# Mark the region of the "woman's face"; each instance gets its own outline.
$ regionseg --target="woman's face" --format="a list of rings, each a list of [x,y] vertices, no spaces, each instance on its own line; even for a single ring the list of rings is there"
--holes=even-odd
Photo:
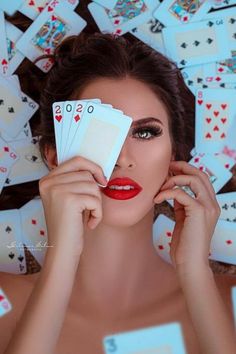
[[[153,199],[165,181],[168,174],[169,164],[172,157],[172,151],[171,140],[168,125],[168,116],[164,105],[152,90],[144,83],[132,78],[128,77],[123,79],[113,79],[101,78],[87,85],[79,95],[79,99],[100,98],[103,104],[110,104],[115,108],[121,110],[133,119],[133,124],[137,124],[139,120],[151,117],[160,121],[153,120],[151,123],[143,123],[138,126],[131,126],[128,134],[119,156],[112,174],[110,180],[117,177],[129,177],[139,184],[142,188],[141,192],[133,198],[124,200],[113,199],[102,193],[103,211],[103,221],[105,224],[121,226],[130,226],[141,220],[154,206]]]

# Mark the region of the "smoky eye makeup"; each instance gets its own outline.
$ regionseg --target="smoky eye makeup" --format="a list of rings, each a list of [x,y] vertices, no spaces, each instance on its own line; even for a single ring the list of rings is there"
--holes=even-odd
[[[162,129],[159,125],[155,124],[146,124],[135,128],[133,128],[132,133],[131,132],[132,137],[140,140],[150,140],[160,136],[163,134],[163,130]]]

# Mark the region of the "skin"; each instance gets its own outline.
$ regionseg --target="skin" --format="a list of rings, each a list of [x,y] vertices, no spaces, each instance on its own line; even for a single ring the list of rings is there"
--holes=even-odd
[[[101,167],[78,156],[58,166],[54,149],[47,149],[46,154],[51,173],[40,181],[40,192],[44,206],[48,232],[49,244],[54,246],[48,249],[42,271],[11,341],[5,354],[50,353],[55,349],[68,307],[83,320],[82,324],[90,323],[90,328],[100,324],[108,327],[118,319],[125,320],[139,312],[144,313],[146,309],[170,296],[173,300],[181,288],[203,354],[234,353],[236,344],[232,320],[217,289],[208,261],[209,246],[220,211],[213,189],[206,174],[182,161],[170,162],[174,157],[172,153],[167,113],[163,104],[147,85],[127,76],[123,80],[103,79],[96,80],[85,87],[79,98],[100,98],[102,102],[111,104],[136,120],[151,116],[159,118],[162,123],[163,134],[149,141],[141,141],[128,134],[111,177],[130,176],[142,186],[142,192],[133,199],[122,201],[110,199],[103,194],[97,182],[104,184]],[[176,220],[171,247],[172,266],[163,261],[155,252],[152,242],[152,224],[154,203],[173,198]],[[190,185],[197,198],[195,200],[179,189],[172,189],[176,185]],[[63,258],[63,273],[60,269]],[[34,342],[38,343],[36,353]],[[82,352],[86,354],[86,346]]]

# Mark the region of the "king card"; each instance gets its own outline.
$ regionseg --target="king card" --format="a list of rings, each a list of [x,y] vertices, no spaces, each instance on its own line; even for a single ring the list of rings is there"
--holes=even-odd
[[[57,0],[52,0],[45,8],[28,29],[24,33],[16,45],[19,50],[29,59],[33,62],[41,55],[49,54],[53,54],[56,47],[60,44],[62,40],[71,35],[77,35],[83,30],[86,25],[86,21],[85,21],[68,7],[65,2]],[[53,64],[52,58],[39,60],[36,64],[43,72],[48,72]]]

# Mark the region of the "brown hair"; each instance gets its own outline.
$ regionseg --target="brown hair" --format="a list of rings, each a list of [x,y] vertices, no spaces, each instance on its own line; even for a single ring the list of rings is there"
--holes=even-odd
[[[57,48],[53,57],[55,61],[55,65],[49,74],[46,85],[42,92],[40,101],[41,111],[41,123],[38,133],[41,137],[40,142],[40,148],[43,156],[46,145],[55,146],[54,128],[52,120],[52,103],[56,101],[62,101],[78,98],[80,93],[88,83],[98,78],[110,78],[119,79],[129,76],[145,83],[155,92],[165,105],[169,116],[169,128],[172,140],[172,146],[178,160],[186,160],[191,157],[189,153],[193,146],[194,124],[194,96],[187,88],[180,72],[174,63],[169,60],[163,55],[138,40],[129,40],[123,37],[115,37],[110,34],[106,34],[96,33],[92,35],[82,34],[68,38]]]

